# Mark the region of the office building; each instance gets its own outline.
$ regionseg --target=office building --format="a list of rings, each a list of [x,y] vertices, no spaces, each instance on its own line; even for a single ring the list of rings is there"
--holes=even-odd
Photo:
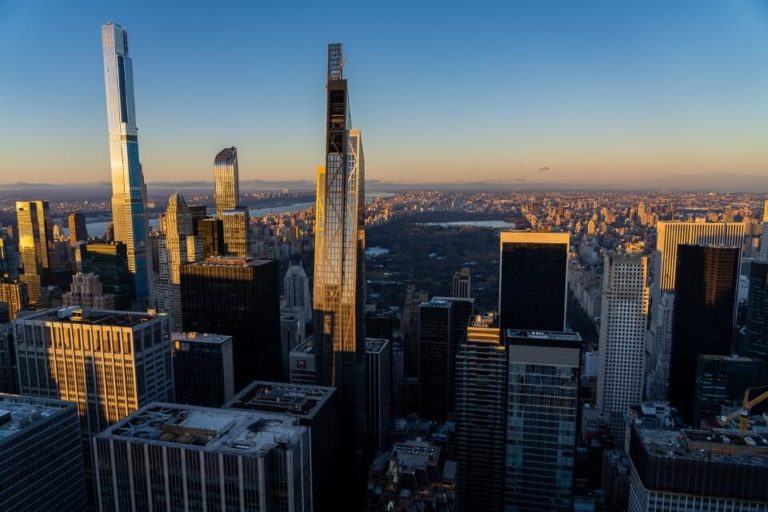
[[[20,394],[67,400],[78,404],[82,432],[86,437],[127,416],[146,403],[156,400],[172,400],[174,392],[170,341],[167,336],[167,316],[133,312],[90,310],[72,307],[67,309],[41,311],[17,319],[14,324],[20,388]]]
[[[215,334],[191,332],[175,332],[170,335],[173,348],[173,364],[175,391],[175,401],[179,403],[215,407],[219,407],[235,395],[235,387],[232,336]]]
[[[746,355],[768,361],[768,260],[761,262],[753,261],[750,266],[749,279],[749,289],[746,310],[746,318],[744,330],[745,344],[745,351]]]
[[[225,407],[255,411],[267,414],[279,414],[296,418],[301,426],[308,429],[311,449],[312,471],[313,507],[315,511],[332,510],[339,504],[338,495],[350,492],[338,478],[337,460],[339,445],[338,417],[339,413],[338,395],[335,388],[311,385],[301,385],[278,382],[254,381],[225,405]]]
[[[559,511],[572,511],[580,360],[582,339],[577,333],[509,330],[505,332],[508,356],[505,493],[505,509],[522,512]]]
[[[49,214],[49,206],[47,201],[16,201],[16,208],[18,227],[19,251],[23,272],[20,279],[27,284],[30,303],[35,304],[40,299],[42,287],[50,284],[52,272],[51,254],[52,244],[52,227]]]
[[[277,261],[229,257],[214,257],[203,261],[181,265],[182,314],[183,324],[185,331],[210,332],[232,336],[235,365],[235,387],[240,389],[255,379],[279,380],[282,370],[281,355],[278,270]]]
[[[99,276],[104,293],[108,293],[114,296],[116,310],[130,310],[132,301],[134,280],[128,265],[127,246],[120,242],[104,243],[92,242],[77,246],[76,255],[77,264],[83,274],[95,274]]]
[[[8,393],[13,394],[18,393],[18,376],[14,346],[12,324],[8,323],[0,323],[0,393]]]
[[[240,194],[239,189],[239,174],[237,150],[234,146],[222,149],[216,156],[214,162],[214,178],[216,218],[222,219],[225,211],[237,208],[239,205]]]
[[[455,359],[457,348],[466,336],[466,330],[472,317],[473,307],[473,299],[434,297],[428,302],[421,305],[419,322],[420,328],[418,370],[418,393],[419,411],[423,418],[444,422],[454,409],[454,397]]]
[[[250,219],[247,207],[238,207],[233,209],[224,210],[222,216],[223,236],[226,253],[228,255],[239,257],[248,257],[250,253]]]
[[[8,304],[8,310],[9,318],[12,322],[18,316],[19,311],[29,308],[30,302],[28,292],[28,284],[17,278],[13,279],[0,277],[0,302]]]
[[[300,344],[291,351],[289,355],[290,370],[290,382],[293,384],[305,384],[310,385],[317,384],[319,378],[315,353],[315,346],[313,337],[308,339]]]
[[[7,277],[13,279],[18,277],[20,264],[16,244],[11,236],[4,232],[0,232],[0,278]]]
[[[303,313],[300,309],[283,307],[280,312],[280,328],[281,352],[282,380],[290,381],[290,352],[294,349],[306,339],[305,332],[306,330],[303,318]]]
[[[628,451],[631,463],[629,490],[629,512],[719,512],[723,511],[760,512],[768,511],[768,450],[768,437],[753,430],[741,433],[737,430],[703,430],[681,429],[636,417],[633,413]]]
[[[462,502],[457,492],[457,479],[460,483],[457,462],[444,458],[441,446],[422,440],[397,442],[389,451],[380,453],[370,466],[368,477],[367,510],[373,512],[386,512],[396,510],[400,512],[440,511],[445,512],[454,512],[456,504]]]
[[[196,224],[196,229],[195,234],[200,238],[202,246],[202,259],[206,259],[212,256],[221,256],[225,255],[225,251],[223,227],[223,220],[216,218],[205,218],[200,220]]]
[[[218,510],[308,512],[312,511],[311,490],[311,469],[307,429],[289,416],[165,403],[152,403],[94,437],[93,446],[98,504],[101,510],[206,510],[215,506]]]
[[[88,274],[78,273],[73,275],[70,290],[62,295],[62,304],[64,307],[73,306],[78,306],[89,309],[115,310],[115,296],[110,293],[104,293],[102,284],[98,275],[91,273]]]
[[[505,444],[506,422],[506,352],[499,328],[493,325],[493,318],[477,317],[468,328],[466,340],[459,345],[456,357],[456,455],[461,474],[459,481],[459,509],[466,512],[502,511],[504,502]]]
[[[569,233],[515,232],[501,232],[500,241],[499,314],[502,331],[509,329],[559,331],[565,330],[569,241]]]
[[[649,308],[649,290],[646,284],[648,270],[646,257],[637,255],[607,254],[604,259],[598,357],[599,364],[597,384],[597,406],[609,422],[609,427],[615,446],[622,446],[626,429],[624,414],[629,406],[639,404],[643,399],[645,370],[645,342]]]
[[[303,326],[312,321],[312,305],[309,290],[308,278],[301,262],[295,262],[291,261],[289,265],[288,269],[284,278],[284,291],[286,307],[298,309],[301,313]]]
[[[693,245],[678,245],[677,250],[677,259],[672,340],[670,355],[669,401],[688,421],[692,417],[694,400],[697,357],[702,354],[725,355],[731,354],[740,261],[740,248],[728,248]]]
[[[372,338],[381,338],[391,340],[395,339],[395,315],[390,311],[371,311],[366,312],[365,319],[366,336]]]
[[[724,247],[741,247],[745,234],[745,224],[730,222],[718,223],[671,222],[662,221],[657,224],[657,236],[654,260],[652,299],[653,306],[646,344],[649,352],[647,360],[654,363],[648,368],[649,395],[656,400],[665,400],[668,396],[669,371],[671,348],[678,249],[679,245],[706,245]]]
[[[469,267],[464,267],[455,273],[454,272],[452,284],[452,296],[459,298],[471,298],[471,272]]]
[[[133,277],[133,297],[139,305],[146,304],[150,292],[149,269],[148,224],[146,209],[146,189],[139,155],[135,109],[132,61],[129,52],[127,31],[119,25],[109,22],[102,27],[102,37],[111,170],[112,194],[112,208],[114,240],[125,244],[129,269]]]
[[[368,433],[372,446],[375,451],[384,449],[386,445],[386,435],[390,422],[392,402],[392,382],[391,378],[392,350],[391,342],[386,339],[366,338],[367,380],[367,386],[368,408],[367,412],[368,424]]]
[[[694,424],[698,424],[702,419],[709,417],[719,417],[723,412],[723,407],[740,407],[746,390],[759,387],[766,383],[766,364],[764,360],[732,355],[712,355],[707,354],[698,356],[695,384],[695,396],[693,408],[693,413]]]
[[[45,511],[80,512],[87,509],[86,486],[83,449],[76,405],[72,403],[0,393],[0,510],[11,512],[34,512]]]
[[[343,76],[343,56],[341,43],[328,45],[326,141],[326,165],[318,169],[317,177],[314,266],[314,314],[316,357],[321,383],[339,387],[343,413],[350,420],[342,422],[342,426],[354,426],[348,437],[352,440],[359,460],[366,443],[365,356],[364,312],[365,294],[365,223],[364,160],[360,130],[350,128],[350,122],[347,80]]]
[[[409,285],[406,290],[406,295],[402,310],[401,329],[403,335],[405,347],[404,352],[404,376],[407,378],[416,378],[418,375],[418,365],[419,353],[418,349],[420,328],[419,323],[420,308],[421,304],[429,300],[428,294],[424,291],[416,290],[413,285]]]
[[[85,215],[79,212],[73,212],[68,215],[69,240],[71,246],[75,246],[79,242],[88,242],[88,236]]]

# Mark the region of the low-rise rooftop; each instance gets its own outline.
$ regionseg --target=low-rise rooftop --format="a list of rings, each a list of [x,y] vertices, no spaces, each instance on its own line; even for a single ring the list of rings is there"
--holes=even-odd
[[[254,381],[224,405],[225,407],[279,413],[306,418],[313,418],[323,406],[335,393],[335,388],[323,386],[296,384],[281,382]]]
[[[172,341],[179,341],[193,343],[200,343],[220,345],[228,342],[232,340],[232,336],[219,334],[209,333],[187,332],[176,332],[171,335]]]
[[[64,308],[44,310],[26,315],[16,320],[23,321],[36,321],[70,323],[127,327],[134,327],[167,315],[165,313],[126,311],[88,309],[77,306],[72,306]]]
[[[61,414],[63,410],[70,408],[74,410],[76,408],[75,404],[63,401],[0,393],[0,444],[26,429],[32,428],[40,422],[58,414]]]

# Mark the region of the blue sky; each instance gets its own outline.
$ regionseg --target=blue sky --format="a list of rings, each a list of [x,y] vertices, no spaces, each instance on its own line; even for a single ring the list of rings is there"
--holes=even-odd
[[[362,130],[369,178],[390,181],[533,180],[598,183],[635,176],[656,177],[718,173],[766,175],[768,163],[768,2],[753,0],[446,2],[197,2],[0,0],[0,181],[85,182],[108,180],[107,141],[99,26],[110,19],[128,28],[133,61],[141,154],[146,181],[211,179],[213,155],[223,146],[239,147],[242,179],[311,179],[323,158],[325,44],[344,41],[353,124]]]

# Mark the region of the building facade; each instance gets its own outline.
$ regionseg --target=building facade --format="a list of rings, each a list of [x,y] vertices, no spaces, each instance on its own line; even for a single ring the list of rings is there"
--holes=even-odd
[[[745,351],[746,355],[768,361],[768,261],[759,262],[753,261],[750,266],[749,281],[749,289],[747,302],[745,328]]]
[[[222,226],[224,243],[226,254],[238,257],[248,257],[250,254],[250,219],[247,207],[238,206],[232,209],[224,210],[222,214]]]
[[[73,306],[80,306],[84,308],[91,309],[114,310],[116,306],[115,303],[115,296],[110,293],[104,293],[102,284],[98,275],[91,273],[88,274],[78,273],[72,276],[72,282],[70,286],[70,291],[63,294],[62,299],[62,303],[64,307]]]
[[[16,208],[18,227],[18,247],[23,273],[19,278],[27,284],[29,300],[34,305],[40,298],[42,287],[50,283],[52,268],[51,258],[52,238],[52,227],[49,212],[49,206],[47,201],[16,201]]]
[[[367,386],[368,408],[367,412],[368,424],[368,434],[374,449],[377,451],[386,448],[386,435],[390,422],[392,402],[392,385],[391,372],[392,350],[391,343],[388,339],[366,338],[367,380]]]
[[[170,335],[173,348],[173,362],[175,393],[175,401],[179,403],[213,407],[219,407],[235,395],[235,387],[232,336],[192,332],[175,332]]]
[[[104,243],[90,242],[78,246],[76,252],[76,262],[81,272],[85,274],[97,274],[101,280],[103,292],[113,294],[117,310],[127,310],[131,308],[131,299],[133,292],[134,281],[128,265],[127,246],[120,242]]]
[[[71,212],[68,216],[69,239],[70,245],[75,246],[79,242],[88,242],[88,236],[85,215],[79,212]]]
[[[8,278],[0,277],[0,302],[8,304],[8,308],[9,318],[11,321],[15,319],[20,311],[28,308],[30,304],[28,289],[28,284],[18,278]]]
[[[139,155],[134,96],[132,60],[129,51],[127,31],[119,25],[109,22],[102,27],[102,38],[111,170],[114,240],[125,244],[129,269],[134,278],[133,295],[139,304],[146,304],[150,290],[148,234],[148,223],[146,211],[146,189]]]
[[[307,275],[301,263],[290,262],[288,269],[284,278],[284,291],[286,307],[298,309],[301,313],[303,325],[311,322],[312,316],[312,306]]]
[[[222,219],[225,210],[235,209],[239,204],[240,195],[239,188],[239,168],[238,164],[237,147],[223,148],[216,156],[214,160],[214,176],[215,198],[216,217]]]
[[[766,364],[764,360],[732,355],[706,355],[698,355],[693,412],[694,424],[698,424],[704,418],[721,416],[723,406],[740,407],[745,391],[750,388],[758,388],[766,382]]]
[[[469,267],[464,267],[455,273],[454,272],[452,283],[452,296],[460,298],[471,298],[471,272]]]

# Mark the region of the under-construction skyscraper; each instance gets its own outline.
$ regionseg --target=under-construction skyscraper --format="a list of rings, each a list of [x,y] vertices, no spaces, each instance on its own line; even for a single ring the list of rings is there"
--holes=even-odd
[[[342,423],[353,427],[358,452],[365,446],[366,424],[365,376],[364,289],[365,240],[364,219],[364,163],[360,130],[350,129],[347,82],[342,73],[343,64],[342,45],[337,43],[328,46],[326,166],[318,169],[317,179],[314,280],[314,316],[320,384],[333,385],[340,389],[343,405],[344,417]]]

